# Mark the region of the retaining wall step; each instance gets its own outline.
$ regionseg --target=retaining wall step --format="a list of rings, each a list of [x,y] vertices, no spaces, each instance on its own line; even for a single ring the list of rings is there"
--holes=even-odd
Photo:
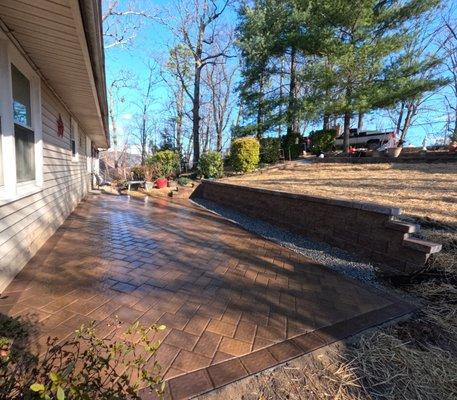
[[[400,221],[391,220],[386,223],[386,227],[400,232],[409,233],[416,233],[420,231],[420,227],[419,225],[406,222]]]
[[[430,254],[436,253],[441,251],[443,245],[415,238],[407,238],[403,240],[403,246],[411,248],[425,253]]]

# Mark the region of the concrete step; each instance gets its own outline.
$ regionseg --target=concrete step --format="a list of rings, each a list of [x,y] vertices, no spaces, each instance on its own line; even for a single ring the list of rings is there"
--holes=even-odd
[[[441,251],[443,245],[415,238],[405,238],[403,241],[403,246],[428,254],[431,254],[436,253]]]

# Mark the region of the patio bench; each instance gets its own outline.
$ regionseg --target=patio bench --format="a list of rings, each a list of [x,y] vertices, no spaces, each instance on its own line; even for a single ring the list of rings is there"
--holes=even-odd
[[[128,189],[128,191],[130,191],[132,186],[141,186],[145,184],[145,181],[127,181]]]

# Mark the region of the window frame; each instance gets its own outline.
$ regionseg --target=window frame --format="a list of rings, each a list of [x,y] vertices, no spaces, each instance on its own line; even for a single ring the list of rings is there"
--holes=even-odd
[[[70,151],[71,159],[74,163],[79,161],[79,129],[77,121],[73,118],[71,116],[70,127]],[[75,148],[75,152],[73,155],[73,142]]]
[[[86,159],[86,170],[88,174],[91,174],[92,172],[92,142],[90,138],[86,135],[85,137],[86,143],[85,147]]]
[[[43,187],[43,144],[42,133],[41,80],[39,76],[3,32],[0,32],[0,81],[7,83],[0,87],[0,116],[2,120],[2,133],[0,137],[2,141],[2,153],[4,180],[4,185],[0,187],[0,206],[41,191]],[[16,169],[15,126],[13,110],[12,76],[11,65],[15,66],[28,80],[30,84],[30,106],[31,126],[26,128],[34,132],[34,154],[35,170],[34,179],[19,183],[17,180]]]

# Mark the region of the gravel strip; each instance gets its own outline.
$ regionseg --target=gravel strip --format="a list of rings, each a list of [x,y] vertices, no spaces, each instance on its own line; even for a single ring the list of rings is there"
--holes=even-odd
[[[375,275],[373,266],[354,255],[347,252],[324,243],[310,240],[302,236],[277,227],[268,223],[248,216],[208,200],[204,199],[191,200],[191,202],[234,223],[247,230],[303,255],[340,273],[379,288],[385,288],[378,281]]]

